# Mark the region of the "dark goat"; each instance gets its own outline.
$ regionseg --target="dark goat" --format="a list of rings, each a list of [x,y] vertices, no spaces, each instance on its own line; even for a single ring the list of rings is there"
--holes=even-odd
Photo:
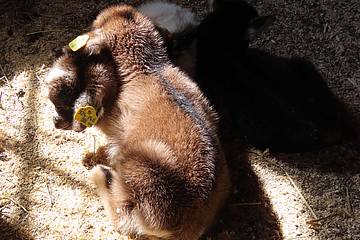
[[[249,48],[249,43],[260,32],[273,22],[273,16],[259,16],[256,10],[243,1],[219,1],[215,2],[215,10],[199,25],[197,43],[197,63],[195,79],[205,94],[215,106],[221,117],[221,128],[225,131],[224,135],[229,136],[229,132],[236,136],[243,136],[248,143],[261,148],[269,148],[274,151],[289,152],[309,151],[341,142],[349,133],[346,113],[343,106],[332,93],[312,63],[302,58],[295,57],[289,58],[275,56],[261,50]]]

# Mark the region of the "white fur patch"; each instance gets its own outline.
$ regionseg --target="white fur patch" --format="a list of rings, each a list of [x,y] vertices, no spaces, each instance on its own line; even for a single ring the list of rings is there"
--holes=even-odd
[[[108,151],[107,151],[109,159],[113,160],[114,159],[119,159],[120,154],[121,154],[118,144],[111,144],[111,141],[109,144]]]
[[[101,168],[102,167],[109,169],[108,167],[102,165],[98,165],[91,169],[89,176],[89,179],[93,182],[100,191],[104,191],[105,188],[106,190],[106,177],[104,173]]]
[[[195,15],[188,9],[182,7],[173,3],[164,2],[162,1],[153,1],[139,6],[138,10],[144,15],[148,17],[154,24],[162,28],[167,30],[171,33],[178,33],[183,31],[187,28],[197,26],[199,23],[199,21]]]
[[[65,71],[61,68],[57,67],[52,67],[54,68],[51,68],[47,75],[45,79],[45,83],[49,84],[52,81],[61,77],[63,77],[69,75],[69,73]]]

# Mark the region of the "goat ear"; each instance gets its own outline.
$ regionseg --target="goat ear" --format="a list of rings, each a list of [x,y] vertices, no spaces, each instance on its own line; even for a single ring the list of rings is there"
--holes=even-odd
[[[100,55],[100,54],[103,50],[108,48],[108,42],[104,34],[105,33],[102,33],[101,29],[96,29],[92,31],[85,34],[83,34],[88,36],[88,40],[85,43],[79,50],[80,53],[90,56],[91,55]]]
[[[248,38],[250,41],[254,40],[257,36],[259,34],[263,31],[267,29],[275,20],[275,16],[270,15],[268,16],[261,16],[254,19],[250,22],[248,30]]]
[[[86,44],[81,50],[81,52],[86,54],[87,55],[100,55],[100,54],[103,50],[107,48],[107,45],[106,40],[102,39],[102,36],[97,36],[89,39],[89,40]]]
[[[65,55],[69,55],[73,54],[73,52],[68,45],[65,45],[62,49],[62,53]]]

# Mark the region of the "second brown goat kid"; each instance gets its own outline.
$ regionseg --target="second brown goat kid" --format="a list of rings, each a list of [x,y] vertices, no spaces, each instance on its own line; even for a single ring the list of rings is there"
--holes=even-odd
[[[144,17],[133,8],[125,5],[116,5],[103,10],[97,17],[88,33],[89,39],[84,47],[73,53],[67,51],[55,64],[49,74],[49,96],[59,115],[56,120],[65,119],[68,124],[58,124],[58,128],[71,129],[72,119],[68,119],[78,107],[92,105],[100,115],[96,125],[108,138],[107,154],[110,160],[110,166],[98,165],[91,170],[91,178],[96,185],[104,206],[116,229],[123,234],[148,237],[152,239],[167,239],[190,240],[199,239],[214,221],[230,191],[230,181],[227,165],[217,135],[217,116],[195,83],[170,63],[161,39],[150,20]],[[67,91],[62,91],[64,85]]]

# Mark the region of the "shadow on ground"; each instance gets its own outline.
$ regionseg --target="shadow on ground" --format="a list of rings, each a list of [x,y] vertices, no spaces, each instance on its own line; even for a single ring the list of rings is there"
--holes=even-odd
[[[213,239],[249,239],[266,240],[270,239],[279,240],[283,238],[278,218],[274,212],[272,206],[268,197],[265,193],[262,184],[250,164],[250,161],[246,150],[235,143],[227,143],[225,146],[225,152],[231,173],[233,185],[233,193],[226,206],[219,221],[208,235]]]
[[[276,158],[286,164],[288,164],[300,170],[309,169],[314,169],[320,172],[325,173],[334,173],[337,175],[348,174],[358,174],[360,171],[360,154],[359,143],[355,141],[335,146],[325,148],[318,151],[308,152],[304,153],[290,154],[273,154]]]
[[[15,228],[18,229],[29,224],[29,215],[27,211],[29,209],[33,206],[31,199],[31,194],[34,190],[34,186],[39,182],[48,180],[42,180],[39,173],[44,172],[48,175],[54,175],[60,178],[62,183],[83,191],[90,195],[94,195],[95,194],[88,184],[71,176],[70,174],[54,165],[57,162],[41,155],[39,148],[40,143],[36,131],[39,127],[37,122],[38,116],[38,111],[37,107],[38,100],[37,95],[39,91],[39,84],[37,79],[35,76],[31,76],[27,84],[27,93],[24,105],[27,106],[24,111],[25,123],[23,127],[24,131],[24,140],[22,141],[15,140],[11,136],[1,133],[4,142],[0,145],[5,149],[19,156],[21,163],[16,171],[16,174],[19,180],[17,184],[17,190],[13,197],[16,198],[16,205],[21,206],[21,210],[17,213],[16,218],[19,221]],[[7,232],[0,232],[1,239],[10,239],[6,236]]]

